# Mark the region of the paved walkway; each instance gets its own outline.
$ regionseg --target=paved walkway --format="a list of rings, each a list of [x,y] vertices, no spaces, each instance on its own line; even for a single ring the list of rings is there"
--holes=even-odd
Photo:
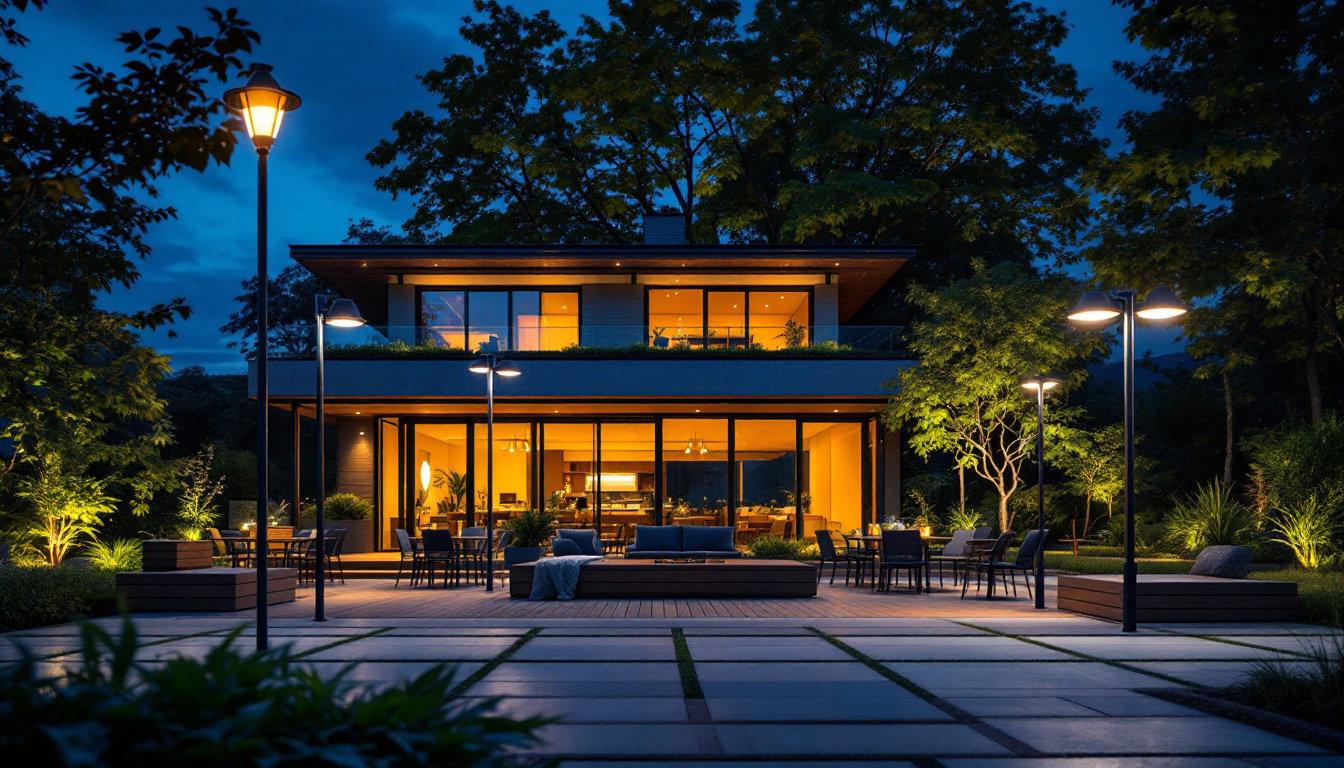
[[[1001,766],[1197,768],[1344,766],[1344,759],[1289,738],[1174,704],[1141,691],[1229,684],[1259,658],[1302,664],[1302,648],[1328,630],[1301,625],[1154,625],[1122,637],[1113,624],[1051,612],[1047,614],[871,619],[798,617],[750,619],[340,618],[321,624],[298,618],[275,619],[271,635],[314,668],[328,672],[358,661],[352,677],[360,685],[383,686],[408,678],[441,661],[458,664],[463,698],[500,697],[505,712],[563,717],[562,723],[546,727],[541,755],[562,758],[565,768],[695,766],[732,761],[733,766],[895,765],[956,768]],[[240,622],[237,616],[146,616],[137,623],[152,645],[143,650],[146,664],[174,655],[202,655]],[[55,667],[74,658],[78,628],[66,625],[27,632],[20,638]],[[0,640],[0,659],[13,658],[14,648]]]

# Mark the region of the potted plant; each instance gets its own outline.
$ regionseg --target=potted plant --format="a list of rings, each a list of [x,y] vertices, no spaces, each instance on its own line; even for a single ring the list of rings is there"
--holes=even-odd
[[[552,536],[557,517],[548,510],[527,509],[510,518],[502,527],[513,533],[510,545],[505,547],[503,553],[504,567],[508,568],[516,564],[536,561],[542,557],[544,544]]]
[[[669,345],[669,340],[663,336],[666,330],[666,327],[650,328],[653,338],[653,346],[657,348],[667,349]]]

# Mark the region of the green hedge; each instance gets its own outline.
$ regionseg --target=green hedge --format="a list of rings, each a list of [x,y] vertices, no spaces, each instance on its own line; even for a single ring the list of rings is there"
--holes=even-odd
[[[93,568],[0,566],[0,631],[6,632],[61,623],[79,615],[100,616],[116,613],[115,576],[113,572]]]
[[[1267,580],[1292,581],[1298,583],[1300,618],[1304,621],[1344,629],[1344,573],[1333,571],[1316,571],[1295,567],[1272,571],[1257,571],[1250,574],[1249,578]]]
[[[1058,552],[1046,552],[1045,562],[1047,569],[1076,574],[1118,574],[1122,572],[1123,558],[1095,557]],[[1188,573],[1194,561],[1167,558],[1153,559],[1137,559],[1139,573],[1164,574],[1175,574]]]

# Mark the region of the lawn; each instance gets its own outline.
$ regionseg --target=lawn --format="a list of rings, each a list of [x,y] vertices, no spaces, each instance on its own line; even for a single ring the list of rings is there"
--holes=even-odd
[[[1249,577],[1255,579],[1293,581],[1298,584],[1300,613],[1301,620],[1317,624],[1344,629],[1344,573],[1336,571],[1317,571],[1294,567],[1276,570],[1252,572]]]

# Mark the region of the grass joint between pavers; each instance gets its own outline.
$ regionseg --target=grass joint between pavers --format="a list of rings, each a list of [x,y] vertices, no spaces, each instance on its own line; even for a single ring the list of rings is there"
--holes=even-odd
[[[684,632],[681,628],[673,628],[672,633],[675,653],[683,691],[683,697],[687,699],[703,699],[704,696]]]
[[[485,664],[474,673],[455,686],[448,694],[448,699],[454,699],[459,697],[496,668],[505,662],[542,631],[542,627],[532,627],[507,648]]]

